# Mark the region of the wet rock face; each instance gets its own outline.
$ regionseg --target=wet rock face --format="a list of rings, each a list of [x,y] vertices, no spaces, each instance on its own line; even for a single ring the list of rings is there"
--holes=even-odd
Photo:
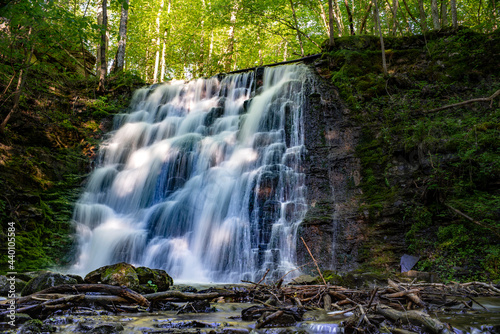
[[[46,272],[30,280],[21,292],[21,296],[26,296],[33,293],[52,287],[59,285],[66,284],[77,284],[78,282],[76,279],[68,276],[57,273],[51,272]]]
[[[150,293],[168,290],[173,283],[172,279],[164,270],[141,267],[136,268],[129,264],[124,262],[102,267],[95,270],[86,275],[84,282],[94,284],[99,283],[120,286],[124,286],[142,293]]]
[[[349,119],[348,111],[337,96],[336,89],[318,75],[317,85],[315,91],[307,97],[307,107],[304,114],[306,157],[304,163],[304,172],[306,176],[308,210],[298,232],[307,244],[315,258],[322,263],[322,267],[343,271],[353,270],[358,266],[356,262],[358,249],[363,238],[361,233],[363,224],[357,217],[358,205],[357,196],[361,190],[356,188],[360,181],[360,161],[355,155],[355,148],[359,140],[360,130]],[[297,245],[297,260],[299,266],[311,261],[310,257],[299,237]]]

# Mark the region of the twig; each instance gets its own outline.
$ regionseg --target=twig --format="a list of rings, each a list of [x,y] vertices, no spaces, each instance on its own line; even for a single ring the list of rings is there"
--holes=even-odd
[[[323,281],[325,286],[327,286],[327,284],[323,276],[316,260],[312,254],[309,248],[303,238],[302,236],[301,239],[305,246],[314,263],[316,266],[318,272],[320,276]]]
[[[370,308],[374,298],[377,293],[378,289],[378,287],[375,287],[375,288],[370,298],[367,308],[368,309]]]
[[[268,268],[261,279],[259,280],[261,281],[257,282],[257,285],[261,285],[259,284],[264,280],[268,273],[269,273],[270,269]]]
[[[308,262],[310,263],[307,263],[303,265],[289,271],[283,275],[280,279],[281,280],[283,280],[286,276],[292,272],[300,269],[312,263],[313,262]]]

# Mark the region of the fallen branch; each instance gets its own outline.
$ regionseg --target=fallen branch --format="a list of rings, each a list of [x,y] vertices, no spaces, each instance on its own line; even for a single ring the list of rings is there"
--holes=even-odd
[[[66,296],[61,298],[49,300],[42,303],[31,305],[25,307],[19,308],[15,311],[18,313],[23,313],[32,314],[36,311],[50,305],[65,305],[70,302],[75,302],[83,300],[85,297],[85,295],[72,295]],[[0,313],[0,318],[10,313],[10,311],[5,311]]]
[[[473,103],[480,102],[490,102],[490,109],[492,106],[493,100],[500,95],[500,90],[497,90],[495,93],[488,97],[484,98],[478,98],[465,101],[453,104],[447,105],[437,108],[426,111],[426,113],[436,112],[439,111],[447,109],[461,106]]]
[[[301,239],[305,246],[308,252],[316,266],[318,272],[325,286],[327,286],[327,284],[323,276],[316,260],[312,254],[309,248],[303,238],[301,236]]]
[[[493,228],[487,225],[475,220],[469,216],[455,208],[450,205],[445,203],[444,205],[456,213],[474,223],[493,232],[496,236],[500,238],[500,233]],[[500,94],[500,90],[496,92]]]
[[[376,308],[377,313],[396,322],[409,323],[421,325],[427,328],[431,332],[435,334],[451,334],[446,325],[438,320],[431,317],[427,314],[423,312],[419,311],[408,311],[404,312],[398,311],[388,306],[382,304],[378,304]]]
[[[24,297],[17,300],[17,304],[23,303],[29,300],[34,296],[43,294],[72,292],[77,294],[88,292],[101,292],[108,293],[114,295],[119,296],[125,299],[136,303],[142,306],[148,307],[150,304],[150,302],[140,294],[130,289],[123,286],[122,287],[104,284],[75,284],[73,285],[65,284],[63,285],[55,286],[35,293],[29,296]]]
[[[177,301],[184,301],[203,300],[216,298],[221,296],[221,294],[217,292],[207,293],[185,293],[178,291],[163,291],[165,292],[160,292],[149,294],[143,296],[150,302],[154,302],[167,299],[174,299]]]
[[[273,313],[268,316],[258,320],[255,326],[255,329],[259,329],[268,324],[275,319],[276,319],[283,315],[284,312],[281,310],[279,310]]]

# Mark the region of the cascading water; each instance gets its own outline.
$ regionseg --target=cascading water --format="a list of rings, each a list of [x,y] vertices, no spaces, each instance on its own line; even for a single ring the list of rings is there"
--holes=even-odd
[[[305,190],[305,177],[301,170],[304,148],[302,111],[309,82],[309,70],[304,64],[265,68],[263,78],[255,79],[255,72],[229,75],[221,79],[201,79],[184,84],[175,82],[137,91],[133,100],[130,113],[115,116],[115,130],[100,148],[99,166],[91,175],[84,193],[76,205],[74,214],[80,246],[78,260],[72,270],[84,274],[101,266],[122,261],[166,270],[174,279],[188,281],[237,282],[261,277],[268,268],[272,271],[267,277],[279,277],[294,268],[296,231],[306,211]]]

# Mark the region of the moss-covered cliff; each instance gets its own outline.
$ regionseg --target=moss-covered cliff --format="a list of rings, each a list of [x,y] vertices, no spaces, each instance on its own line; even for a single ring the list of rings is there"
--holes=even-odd
[[[491,95],[500,89],[500,31],[485,36],[462,27],[457,31],[437,31],[424,36],[385,39],[389,75],[384,78],[378,37],[356,36],[336,39],[336,47],[324,54],[329,69],[324,66],[317,70],[335,85],[347,107],[344,122],[352,121],[351,129],[360,130],[360,138],[355,153],[361,165],[359,186],[352,185],[362,193],[351,197],[358,207],[356,217],[341,217],[357,222],[356,227],[361,230],[356,248],[346,253],[338,246],[337,261],[351,257],[362,270],[398,270],[400,256],[405,253],[421,256],[417,269],[437,272],[442,279],[500,279],[500,182],[500,99],[436,111],[432,109],[450,104]],[[338,230],[340,237],[350,232]]]
[[[90,170],[92,161],[97,151],[97,146],[104,132],[110,128],[112,113],[116,113],[128,105],[132,91],[143,82],[132,75],[121,75],[110,78],[108,94],[101,96],[95,96],[96,80],[80,78],[70,73],[47,72],[50,67],[43,63],[32,69],[26,83],[19,108],[9,121],[5,132],[0,139],[0,186],[2,190],[0,197],[0,217],[2,229],[0,231],[0,273],[9,271],[7,245],[7,225],[13,221],[16,233],[15,262],[13,268],[17,271],[37,270],[53,266],[64,265],[73,258],[73,227],[71,221],[73,206],[78,197],[86,175]],[[3,118],[10,109],[11,100],[4,103]]]

